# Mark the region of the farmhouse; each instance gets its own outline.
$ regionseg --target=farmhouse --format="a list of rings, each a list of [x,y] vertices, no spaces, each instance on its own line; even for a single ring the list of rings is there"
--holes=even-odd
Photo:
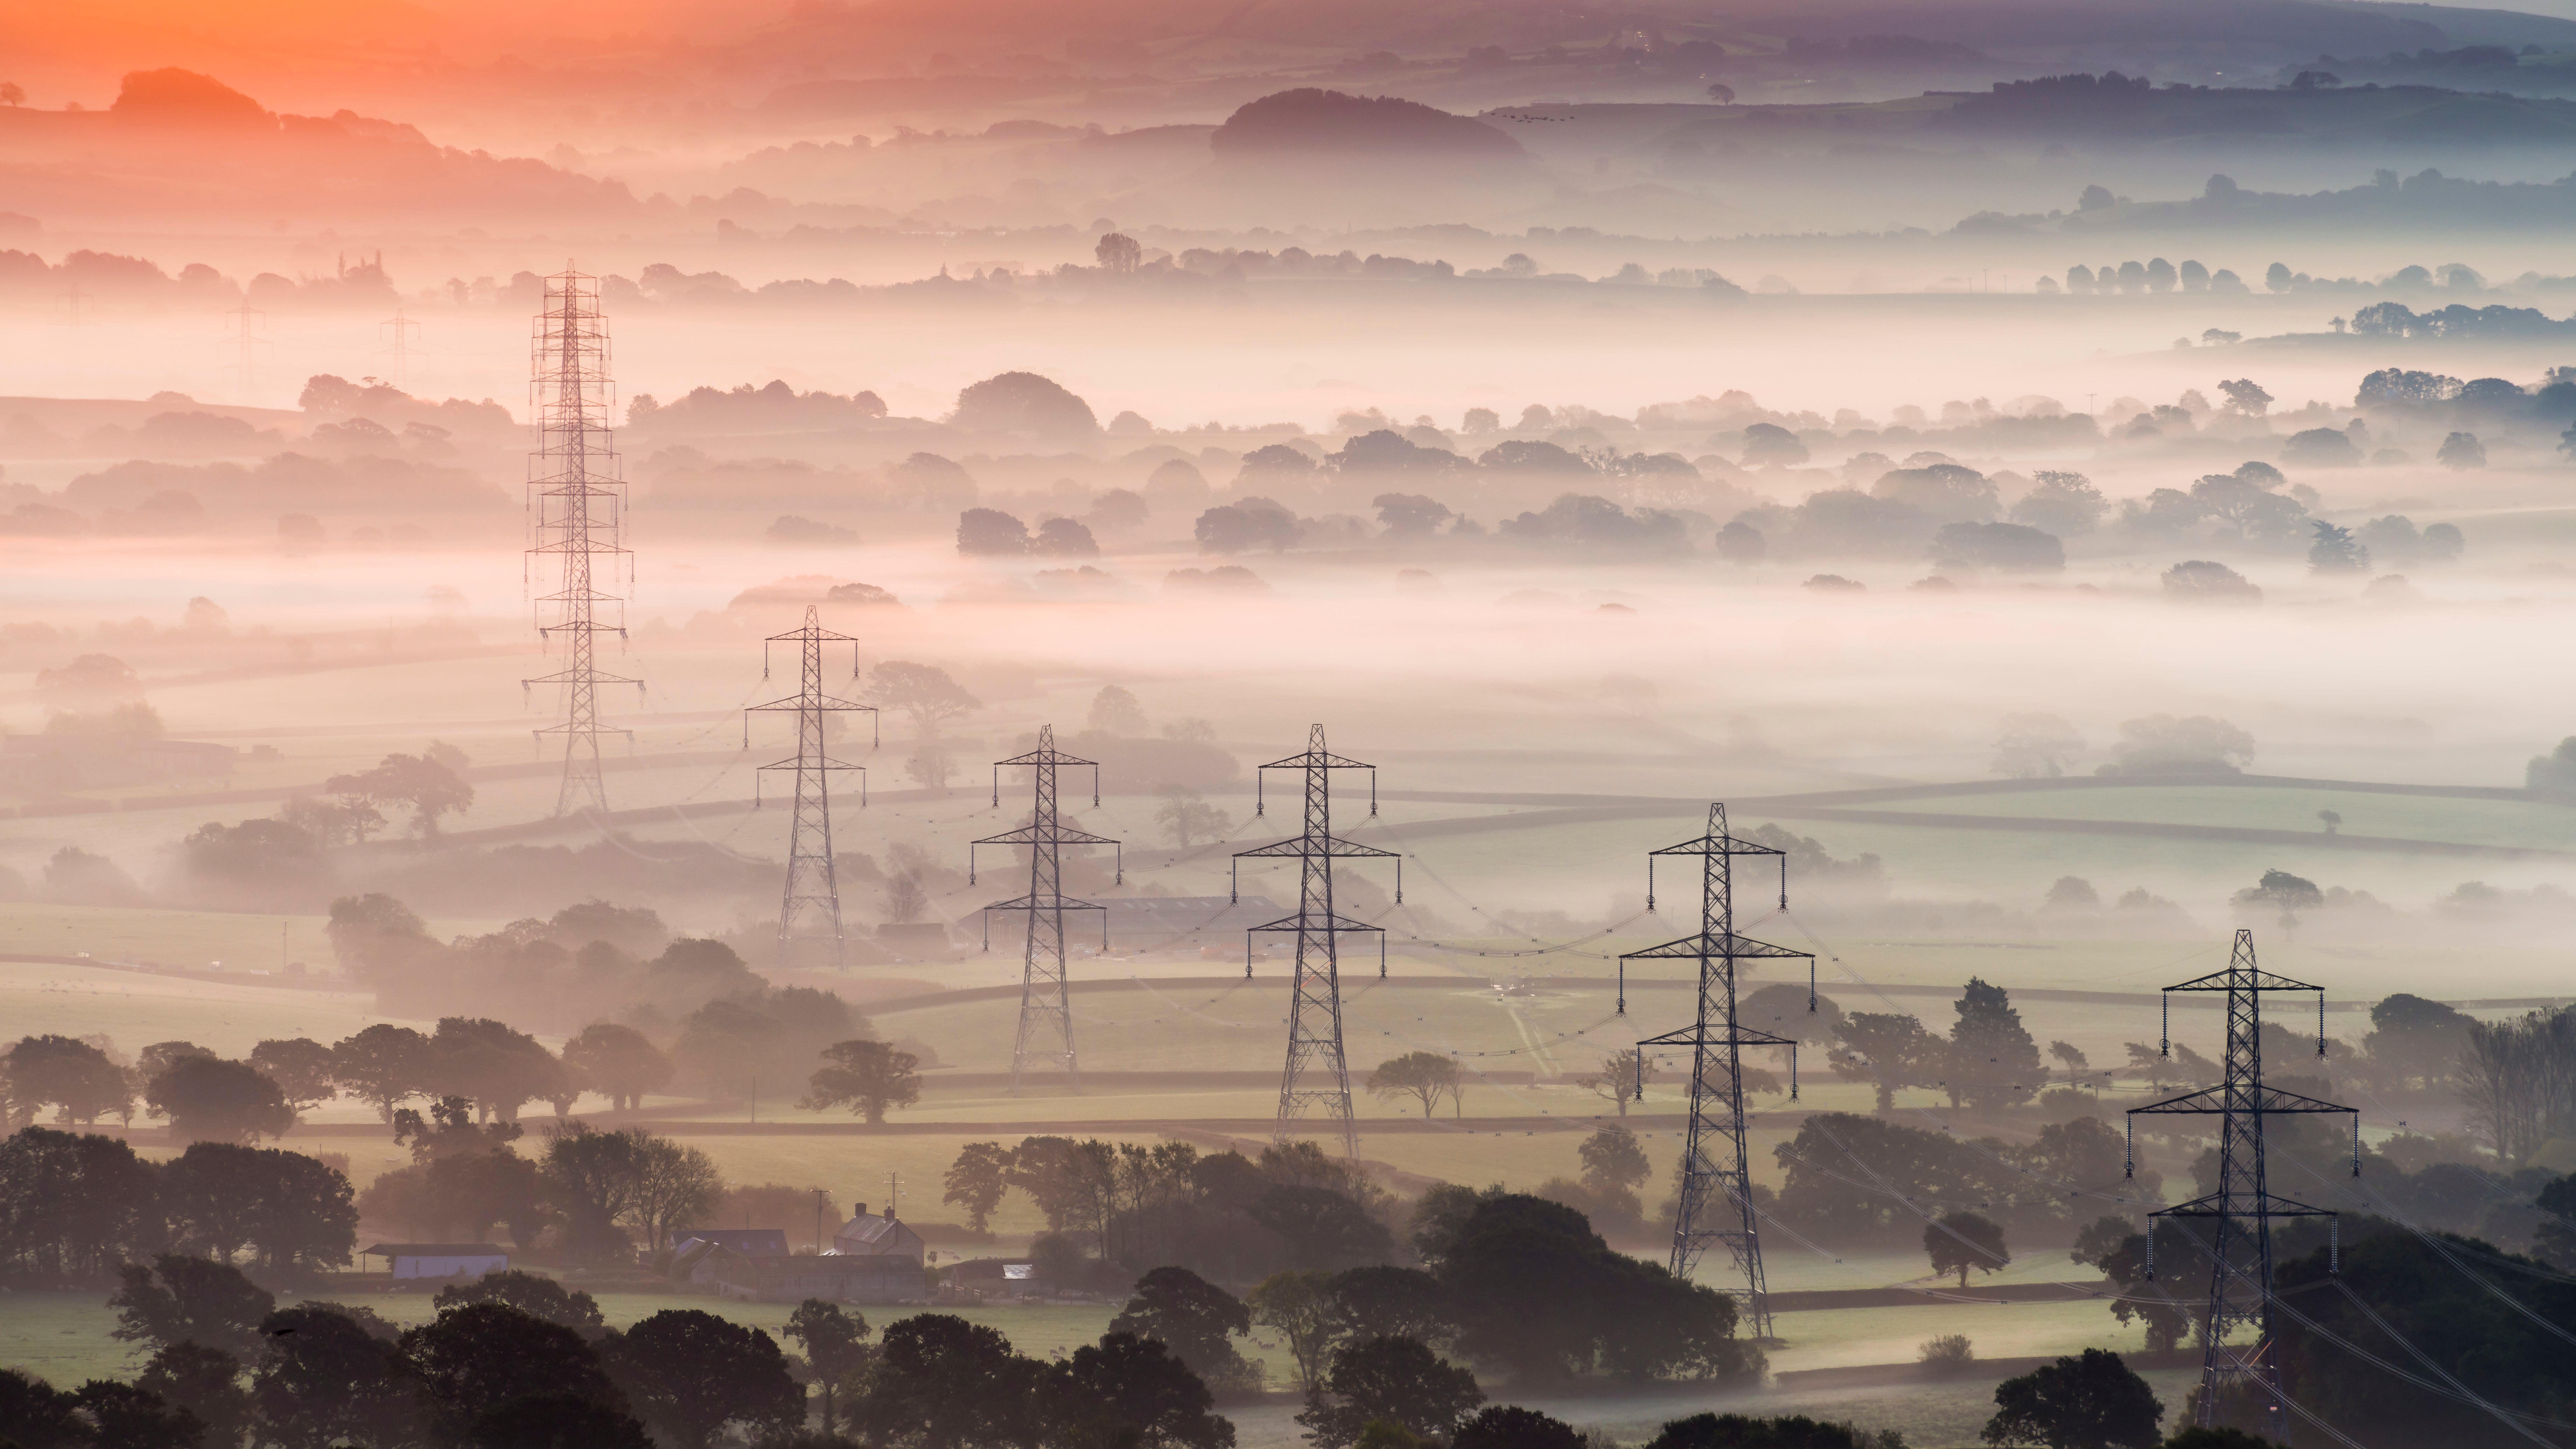
[[[508,1250],[494,1244],[378,1243],[360,1251],[361,1264],[371,1258],[385,1258],[395,1279],[440,1279],[458,1277],[475,1277],[509,1268]]]

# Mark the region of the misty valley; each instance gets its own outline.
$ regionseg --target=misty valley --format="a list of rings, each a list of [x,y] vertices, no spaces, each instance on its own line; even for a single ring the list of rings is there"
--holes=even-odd
[[[2576,12],[2334,0],[1745,4],[1035,7],[992,0],[160,5],[0,9],[0,961],[0,1449],[2428,1449],[2576,1437],[2576,694],[2551,660],[2576,611]]]

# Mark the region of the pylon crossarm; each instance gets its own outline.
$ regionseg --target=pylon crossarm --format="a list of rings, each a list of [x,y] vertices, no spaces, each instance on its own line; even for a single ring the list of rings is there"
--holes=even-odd
[[[1044,898],[1024,895],[1007,900],[992,902],[978,909],[987,910],[1044,911],[1060,910],[1069,911],[1106,911],[1106,906],[1066,897]]]
[[[1233,853],[1235,858],[1303,858],[1313,856],[1328,856],[1336,858],[1400,858],[1400,852],[1376,848],[1338,837],[1298,836],[1266,846]]]
[[[1335,914],[1325,918],[1320,928],[1338,933],[1377,932],[1382,934],[1386,928]],[[1260,925],[1244,928],[1249,932],[1293,933],[1300,929],[1299,916],[1291,915]]]
[[[1066,765],[1097,768],[1097,762],[1065,754],[1049,748],[1042,748],[1022,755],[994,762],[996,767],[1027,767],[1041,764]]]
[[[1814,959],[1813,953],[1798,951],[1738,936],[1720,938],[1699,934],[1621,955],[1620,960],[1659,959],[1698,959],[1704,957],[1730,957],[1736,959]]]
[[[1795,1047],[1798,1040],[1739,1026],[1731,1032],[1720,1030],[1704,1031],[1695,1025],[1637,1041],[1639,1047],[1656,1046],[1674,1047],[1685,1046]]]
[[[1058,825],[1046,831],[1033,824],[994,836],[981,838],[969,843],[973,845],[1032,845],[1042,843],[1060,845],[1118,845],[1119,841]]]
[[[1305,769],[1318,766],[1335,769],[1375,769],[1374,765],[1310,748],[1301,754],[1262,765],[1258,769]]]
[[[2166,988],[2166,992],[2185,991],[2224,993],[2232,990],[2247,991],[2313,991],[2322,992],[2323,988],[2257,969],[2233,967]]]
[[[2228,1088],[2222,1085],[2207,1088],[2128,1110],[2128,1115],[2154,1114],[2169,1115],[2209,1115],[2251,1111],[2269,1114],[2328,1114],[2357,1113],[2357,1108],[2325,1102],[2296,1093],[2265,1085],[2253,1089],[2255,1101],[2231,1107],[2228,1102]]]
[[[2246,1218],[2257,1216],[2337,1216],[2336,1210],[2321,1208],[2265,1192],[2259,1200],[2259,1206],[2248,1202],[2249,1194],[2240,1190],[2233,1193],[2215,1193],[2151,1212],[2147,1217]]]
[[[1785,851],[1731,837],[1705,837],[1650,851],[1650,856],[1711,855],[1742,856],[1785,856]]]

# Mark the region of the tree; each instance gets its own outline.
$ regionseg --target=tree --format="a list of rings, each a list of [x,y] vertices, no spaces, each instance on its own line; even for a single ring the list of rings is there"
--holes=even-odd
[[[990,1218],[1007,1192],[1013,1153],[994,1142],[964,1144],[944,1176],[943,1202],[965,1208],[972,1230],[980,1234],[988,1230]]]
[[[605,1330],[605,1320],[594,1298],[586,1291],[568,1287],[551,1277],[516,1269],[489,1272],[471,1283],[461,1283],[441,1289],[432,1302],[437,1313],[483,1303],[498,1303],[543,1320],[592,1335]]]
[[[1281,551],[1297,542],[1303,530],[1293,513],[1272,499],[1248,497],[1205,510],[1194,523],[1194,537],[1202,553],[1235,554],[1260,550]]]
[[[26,92],[22,86],[14,82],[0,83],[0,103],[14,108],[25,104]]]
[[[2113,1315],[2124,1325],[2136,1320],[2144,1325],[2146,1346],[2151,1353],[2170,1350],[2192,1332],[2198,1304],[2179,1301],[2173,1296],[2174,1275],[2168,1272],[2159,1279],[2148,1278],[2148,1241],[2127,1218],[2107,1215],[2084,1227],[2070,1251],[2071,1260],[2097,1267],[2120,1290],[2109,1303]]]
[[[2062,1040],[2052,1040],[2049,1049],[2050,1056],[2056,1059],[2066,1071],[2070,1081],[2085,1073],[2089,1067],[2089,1062],[2084,1052],[2069,1042]]]
[[[118,1315],[111,1337],[160,1349],[183,1343],[195,1343],[248,1359],[262,1348],[262,1323],[275,1307],[274,1297],[228,1264],[166,1252],[155,1256],[149,1265],[129,1262],[120,1271],[120,1287],[106,1302]]]
[[[1450,1303],[1438,1280],[1425,1270],[1376,1263],[1349,1269],[1333,1276],[1330,1286],[1332,1314],[1342,1338],[1356,1342],[1379,1337],[1408,1337],[1440,1349],[1455,1340],[1458,1330]]]
[[[395,1105],[423,1091],[429,1055],[429,1038],[416,1030],[378,1022],[335,1044],[332,1049],[332,1072],[341,1089],[377,1107],[384,1122],[391,1124]]]
[[[2126,776],[2240,773],[2256,752],[2252,735],[2222,719],[2205,715],[2183,718],[2159,714],[2121,722],[2119,742],[2113,746],[2115,761],[2108,773]]]
[[[1971,1267],[1991,1274],[2009,1264],[2010,1258],[2000,1226],[1977,1214],[1962,1210],[1949,1213],[1926,1225],[1922,1239],[1935,1276],[1956,1272],[1961,1292],[1967,1287],[1967,1273]]]
[[[1140,737],[1148,732],[1149,724],[1141,705],[1133,693],[1119,684],[1104,685],[1096,694],[1087,713],[1086,730],[1121,737]]]
[[[1945,1044],[1926,1030],[1919,1018],[1909,1014],[1851,1012],[1834,1030],[1835,1045],[1829,1051],[1829,1062],[1836,1074],[1846,1079],[1873,1083],[1877,1097],[1876,1110],[1882,1114],[1892,1112],[1897,1089],[1929,1085],[1934,1082]]]
[[[865,1117],[869,1125],[881,1125],[889,1108],[913,1106],[919,1099],[918,1057],[884,1042],[854,1040],[827,1047],[822,1054],[825,1063],[809,1078],[809,1090],[799,1104],[804,1111],[845,1107]]]
[[[476,1449],[651,1449],[656,1447],[646,1425],[618,1407],[568,1394],[535,1394],[508,1400],[487,1410],[474,1421],[469,1434]]]
[[[1095,245],[1095,259],[1100,267],[1112,274],[1122,276],[1134,273],[1138,268],[1141,256],[1141,245],[1132,237],[1113,231],[1103,235]]]
[[[625,1238],[615,1224],[630,1212],[639,1189],[648,1135],[633,1128],[603,1133],[577,1121],[552,1130],[540,1171],[549,1199],[566,1214],[565,1250],[576,1261],[594,1261],[609,1257],[625,1246]]]
[[[1384,1259],[1393,1248],[1390,1231],[1349,1196],[1330,1187],[1283,1183],[1268,1188],[1246,1210],[1253,1222],[1278,1234],[1284,1240],[1291,1267],[1333,1269]]]
[[[1231,1339],[1250,1333],[1252,1319],[1244,1303],[1184,1267],[1168,1266],[1153,1269],[1138,1280],[1134,1295],[1106,1331],[1161,1341],[1205,1383],[1223,1388],[1250,1387],[1258,1383],[1259,1370],[1242,1358]]]
[[[2030,1373],[2001,1382],[1994,1391],[1998,1411],[1980,1433],[1984,1443],[1997,1446],[2045,1446],[2049,1449],[2155,1449],[2160,1439],[2158,1423],[2165,1411],[2148,1385],[2114,1352],[2087,1348],[2080,1357],[2063,1357]]]
[[[30,1122],[42,1106],[54,1105],[60,1121],[87,1124],[103,1116],[131,1117],[135,1096],[127,1072],[97,1046],[71,1037],[50,1035],[24,1037],[0,1057],[0,1109],[14,1126]]]
[[[1624,1125],[1610,1124],[1596,1129],[1578,1148],[1583,1182],[1599,1196],[1635,1192],[1651,1175],[1651,1165],[1636,1138]]]
[[[275,1083],[247,1064],[213,1057],[187,1057],[149,1080],[144,1096],[150,1116],[170,1118],[173,1133],[183,1140],[239,1141],[260,1136],[278,1137],[295,1124],[295,1112]]]
[[[610,1098],[614,1110],[629,1110],[640,1106],[643,1095],[666,1087],[675,1073],[674,1065],[651,1041],[630,1027],[601,1021],[588,1026],[564,1045],[561,1062],[577,1083]]]
[[[1371,502],[1389,537],[1400,539],[1420,539],[1434,536],[1441,526],[1457,516],[1449,507],[1425,495],[1390,492],[1376,495]]]
[[[851,1409],[851,1427],[864,1442],[893,1449],[996,1449],[1021,1442],[1038,1368],[1016,1355],[999,1331],[946,1314],[924,1313],[890,1324]]]
[[[2045,1076],[2037,1045],[2010,1004],[2007,991],[1972,976],[1954,1007],[1957,1017],[1951,1033],[1946,1088],[1954,1107],[1966,1102],[1985,1112],[2018,1105],[2036,1094]]]
[[[819,1398],[819,1415],[823,1432],[828,1435],[836,1431],[835,1396],[838,1386],[867,1362],[866,1340],[870,1328],[862,1314],[845,1312],[839,1304],[809,1297],[792,1312],[783,1328],[786,1335],[797,1341],[811,1367]]]
[[[2454,431],[2449,433],[2437,450],[2436,461],[2445,467],[2463,471],[2485,467],[2488,461],[2485,447],[2475,435],[2464,431]]]
[[[784,1432],[803,1424],[806,1393],[791,1379],[784,1356],[767,1333],[696,1309],[670,1309],[648,1316],[615,1339],[609,1353],[631,1400],[644,1419],[685,1449],[705,1449],[727,1425],[741,1424],[753,1436]]]
[[[1579,1079],[1579,1085],[1612,1101],[1623,1119],[1632,1101],[1641,1100],[1643,1086],[1652,1076],[1652,1063],[1641,1048],[1630,1047],[1614,1051],[1606,1056],[1600,1069]]]
[[[1098,557],[1101,551],[1098,542],[1088,526],[1080,520],[1062,517],[1044,519],[1030,545],[1030,551],[1035,555],[1064,558],[1081,558]]]
[[[2448,1076],[2459,1059],[2474,1019],[2446,1004],[2406,993],[2395,993],[2374,1004],[2370,1013],[2374,1029],[2362,1042],[2362,1051],[2393,1074],[2401,1091],[2419,1085],[2432,1087]]]
[[[25,1283],[89,1284],[113,1281],[120,1267],[166,1246],[166,1224],[158,1200],[155,1166],[140,1159],[127,1142],[98,1135],[76,1135],[31,1125],[0,1141],[0,1272]]]
[[[2003,720],[1990,770],[1999,776],[2022,779],[2063,777],[2065,765],[2084,749],[2085,739],[2068,722],[2052,714],[2015,714]]]
[[[1165,803],[1157,809],[1154,818],[1178,849],[1188,850],[1199,840],[1220,840],[1232,828],[1231,818],[1225,811],[1203,802],[1197,790],[1177,784],[1163,786],[1160,791]]]
[[[1184,1360],[1161,1342],[1112,1328],[1096,1344],[1076,1348],[1066,1371],[1070,1382],[1093,1397],[1113,1423],[1151,1449],[1231,1449],[1235,1442],[1234,1425],[1210,1412],[1214,1401],[1209,1388]]]
[[[469,810],[474,798],[474,788],[445,761],[425,755],[418,756],[393,753],[365,772],[332,776],[323,783],[327,794],[364,800],[373,807],[396,803],[410,808],[414,835],[435,835],[440,815]]]
[[[1014,515],[994,509],[978,507],[961,511],[956,532],[956,549],[961,556],[1016,557],[1030,552],[1031,543],[1025,523]]]
[[[917,875],[909,871],[901,871],[889,877],[884,893],[887,919],[892,923],[907,924],[918,921],[928,910],[929,900],[928,892]]]
[[[1391,1422],[1425,1438],[1447,1438],[1461,1417],[1485,1399],[1471,1371],[1445,1363],[1428,1346],[1406,1338],[1380,1338],[1336,1349],[1321,1394],[1310,1394],[1307,1407],[1296,1418],[1318,1449],[1348,1449],[1359,1441],[1363,1429],[1379,1421]]]
[[[358,1220],[351,1184],[336,1168],[298,1153],[216,1142],[198,1142],[163,1169],[161,1203],[179,1243],[225,1261],[243,1245],[253,1246],[261,1270],[274,1276],[296,1276],[349,1262]]]
[[[471,1443],[475,1426],[488,1414],[522,1398],[563,1395],[623,1411],[626,1401],[588,1343],[575,1330],[528,1315],[503,1303],[487,1302],[451,1309],[401,1335],[400,1348],[420,1386],[441,1437],[452,1443]]]
[[[1439,1205],[1457,1224],[1432,1235],[1417,1231],[1417,1241],[1439,1249],[1436,1275],[1460,1327],[1459,1348],[1474,1360],[1502,1364],[1520,1381],[1544,1381],[1601,1366],[1624,1376],[1730,1377],[1760,1368],[1761,1356],[1733,1337],[1735,1315],[1729,1299],[1609,1249],[1580,1212],[1533,1196],[1498,1192],[1473,1195],[1472,1202]]]
[[[300,832],[326,851],[361,843],[387,823],[381,811],[362,797],[299,796],[286,802],[279,811],[277,823]]]
[[[2249,379],[2230,380],[2217,383],[2218,390],[2227,398],[2227,408],[2244,416],[2255,417],[2263,416],[2274,399],[2267,391]]]
[[[427,1082],[434,1091],[471,1098],[479,1117],[514,1121],[526,1101],[550,1099],[562,1090],[566,1079],[563,1065],[533,1037],[489,1018],[444,1017],[431,1038],[424,1064]]]
[[[265,1344],[251,1386],[251,1399],[267,1441],[284,1449],[333,1449],[346,1444],[387,1445],[415,1443],[419,1410],[412,1371],[398,1345],[377,1336],[358,1320],[332,1306],[308,1303],[269,1314],[257,1327]]]
[[[1449,1449],[1583,1449],[1587,1437],[1572,1426],[1539,1411],[1518,1406],[1490,1405],[1457,1424]]]
[[[72,1397],[93,1429],[87,1440],[98,1449],[167,1449],[200,1444],[207,1427],[191,1410],[167,1403],[161,1396],[138,1386],[107,1380],[90,1380]]]
[[[2165,597],[2176,602],[2202,604],[2255,604],[2261,601],[2263,591],[2235,570],[2219,562],[2207,560],[2186,560],[2173,565],[2159,577]]]
[[[1321,1384],[1328,1369],[1330,1349],[1342,1332],[1342,1320],[1333,1290],[1334,1276],[1317,1270],[1290,1270],[1272,1274],[1254,1287],[1245,1298],[1251,1321],[1279,1333],[1286,1344],[1302,1385],[1311,1392]]]
[[[208,1449],[237,1449],[252,1420],[252,1405],[247,1390],[239,1383],[242,1361],[221,1349],[192,1342],[179,1342],[157,1350],[136,1380],[136,1386],[193,1415],[205,1428],[202,1444]]]
[[[936,737],[948,723],[982,707],[981,701],[961,687],[944,670],[928,665],[892,659],[872,667],[864,697],[867,702],[903,713],[912,723],[917,736]]]
[[[647,1137],[638,1156],[638,1177],[630,1213],[643,1231],[646,1249],[657,1252],[671,1243],[681,1226],[706,1219],[723,1195],[726,1184],[712,1157],[702,1149],[663,1137]]]
[[[2355,539],[2351,530],[2322,519],[2311,520],[2313,540],[2308,551],[2310,571],[2318,573],[2366,573],[2371,567],[2370,551]]]
[[[44,1381],[16,1369],[0,1368],[0,1440],[27,1449],[82,1449],[91,1442],[90,1428],[78,1415],[79,1403],[74,1394],[57,1390]]]
[[[1461,1096],[1459,1066],[1455,1059],[1439,1052],[1415,1051],[1384,1061],[1371,1073],[1366,1089],[1380,1100],[1392,1102],[1408,1096],[1418,1101],[1427,1121],[1444,1095],[1457,1104]]]
[[[321,1105],[335,1098],[340,1088],[335,1076],[335,1059],[331,1048],[307,1038],[261,1040],[246,1059],[251,1066],[276,1084],[287,1101],[299,1111]]]

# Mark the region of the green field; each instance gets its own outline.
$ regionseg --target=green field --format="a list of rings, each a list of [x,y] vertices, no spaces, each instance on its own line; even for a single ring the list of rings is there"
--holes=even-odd
[[[2322,833],[2318,812],[2330,809],[2343,817],[2338,828],[2344,834],[2576,852],[2576,810],[2562,804],[2533,800],[2454,799],[2332,789],[2253,786],[2171,785],[1930,796],[1867,804],[1869,809],[2047,819],[2121,820]]]

